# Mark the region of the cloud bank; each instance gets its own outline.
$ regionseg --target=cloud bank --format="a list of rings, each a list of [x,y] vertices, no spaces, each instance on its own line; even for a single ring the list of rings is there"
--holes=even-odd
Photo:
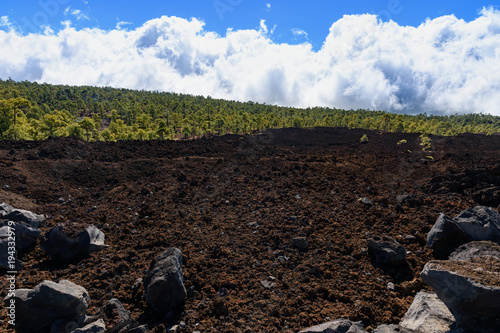
[[[373,15],[347,15],[332,25],[321,49],[315,51],[309,43],[294,45],[274,43],[270,32],[262,21],[259,30],[228,30],[224,37],[204,29],[204,23],[196,19],[188,20],[176,17],[163,17],[151,20],[135,30],[116,29],[109,31],[94,29],[76,30],[69,26],[56,33],[49,29],[43,34],[22,35],[13,30],[0,32],[0,78],[44,82],[56,84],[108,86],[138,89],[168,91],[236,100],[301,107],[324,106],[351,109],[363,108],[412,113],[424,112],[445,114],[479,112],[500,115],[500,12],[486,8],[475,21],[466,22],[453,16],[445,16],[426,21],[417,27],[400,26],[394,22],[383,22]],[[4,27],[9,23],[2,18]]]

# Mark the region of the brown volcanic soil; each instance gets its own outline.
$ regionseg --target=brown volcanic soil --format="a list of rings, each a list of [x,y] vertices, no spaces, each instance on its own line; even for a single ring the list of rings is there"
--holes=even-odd
[[[432,152],[421,152],[418,135],[323,128],[276,130],[253,136],[235,136],[175,142],[147,142],[87,143],[76,139],[61,138],[40,142],[0,142],[0,187],[7,183],[11,188],[0,190],[0,201],[50,216],[46,230],[57,224],[93,224],[105,232],[109,247],[78,263],[62,264],[49,259],[39,248],[21,258],[26,266],[17,279],[19,288],[31,288],[45,279],[55,280],[67,279],[85,287],[91,296],[91,306],[86,314],[93,314],[112,297],[118,298],[139,322],[158,332],[181,320],[187,324],[186,332],[291,332],[338,317],[360,320],[373,327],[381,323],[397,323],[411,303],[416,292],[425,287],[418,276],[425,263],[434,258],[425,244],[426,235],[441,212],[453,217],[462,210],[476,205],[474,193],[482,189],[500,185],[500,136],[466,135],[450,138],[432,137]],[[152,259],[171,245],[180,248],[184,255],[183,272],[189,295],[183,309],[169,321],[153,313],[143,298],[143,287],[132,288],[137,279],[144,277]],[[408,249],[409,268],[391,269],[373,266],[366,250],[368,237],[383,234],[394,237]],[[306,252],[292,247],[292,238],[306,235],[310,246]],[[414,200],[399,204],[395,197],[405,192],[410,193]],[[0,330],[7,331],[6,312],[2,309]],[[358,199],[368,197],[375,205],[366,207]],[[276,285],[268,290],[261,283],[266,279]],[[364,132],[368,134],[369,143],[358,142]],[[6,295],[6,280],[2,279],[2,298]],[[392,281],[396,287],[392,292],[386,287]],[[396,145],[400,139],[406,139],[408,144]],[[228,295],[217,296],[224,287]]]

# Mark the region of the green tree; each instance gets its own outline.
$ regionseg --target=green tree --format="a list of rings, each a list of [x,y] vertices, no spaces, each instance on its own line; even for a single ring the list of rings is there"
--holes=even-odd
[[[92,118],[86,117],[79,122],[79,125],[85,133],[86,139],[88,141],[90,141],[90,136],[92,133],[96,128],[96,123]]]

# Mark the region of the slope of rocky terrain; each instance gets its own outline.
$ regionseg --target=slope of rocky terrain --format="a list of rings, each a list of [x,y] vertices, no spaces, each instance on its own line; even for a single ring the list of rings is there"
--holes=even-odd
[[[479,204],[497,208],[500,203],[500,136],[466,135],[455,137],[431,137],[432,147],[423,153],[418,135],[357,130],[319,128],[275,130],[251,136],[230,136],[186,141],[91,143],[69,138],[60,138],[39,142],[0,141],[0,202],[48,216],[47,223],[42,229],[42,235],[56,225],[77,229],[93,225],[104,232],[106,247],[82,260],[70,262],[50,258],[39,246],[19,258],[24,267],[17,277],[17,288],[32,288],[44,280],[68,280],[85,288],[90,296],[88,314],[94,314],[112,298],[118,298],[139,325],[147,325],[152,332],[165,332],[173,325],[183,322],[181,329],[186,332],[294,332],[336,318],[347,318],[373,328],[381,324],[398,323],[409,307],[418,291],[429,288],[419,279],[423,266],[435,256],[426,245],[427,234],[442,212],[450,217]],[[145,300],[143,282],[153,259],[170,246],[182,250],[182,271],[187,294],[186,302],[169,316],[155,312]],[[407,265],[379,265],[368,251],[368,240],[383,235],[393,238],[406,248]],[[2,309],[0,330],[8,332],[6,310]],[[2,298],[6,296],[7,281],[1,278]],[[368,136],[368,143],[359,142],[365,132]]]

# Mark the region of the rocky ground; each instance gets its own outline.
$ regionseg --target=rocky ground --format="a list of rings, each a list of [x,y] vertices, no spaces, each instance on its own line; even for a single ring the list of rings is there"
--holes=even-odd
[[[17,277],[17,288],[32,288],[43,280],[69,280],[86,288],[91,298],[88,314],[93,314],[111,298],[118,298],[140,324],[146,324],[155,332],[163,332],[174,323],[185,322],[187,332],[292,332],[336,318],[360,319],[366,327],[399,322],[419,290],[428,288],[419,277],[424,265],[434,257],[426,242],[426,236],[441,212],[454,217],[465,209],[480,204],[497,207],[500,202],[500,136],[466,135],[455,137],[432,137],[432,148],[423,153],[418,135],[342,129],[288,129],[271,131],[253,136],[235,136],[175,142],[147,142],[89,143],[75,139],[61,138],[38,142],[0,142],[0,201],[50,217],[43,233],[57,225],[76,226],[93,224],[105,233],[107,247],[78,262],[66,263],[51,259],[38,247],[20,258],[25,267]],[[169,247],[178,247],[183,253],[183,274],[188,296],[183,308],[169,319],[155,313],[146,303],[142,283],[152,259]],[[399,241],[407,249],[408,267],[378,267],[367,252],[367,239],[385,234]],[[299,249],[292,240],[297,237],[306,237],[307,249]],[[8,333],[6,310],[2,308],[0,330]],[[7,282],[1,278],[2,298],[6,296]],[[368,143],[359,143],[364,132],[368,135]],[[408,143],[398,144],[404,138]]]

